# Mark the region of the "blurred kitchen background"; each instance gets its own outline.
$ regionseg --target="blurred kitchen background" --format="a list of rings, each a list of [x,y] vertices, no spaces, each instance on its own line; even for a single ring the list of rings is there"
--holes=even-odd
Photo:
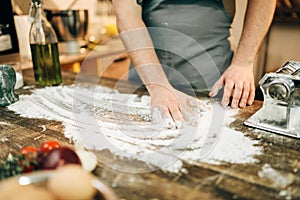
[[[121,78],[126,79],[126,74],[130,61],[126,53],[116,59],[112,60],[113,56],[109,56],[111,51],[111,55],[120,55],[120,51],[124,51],[121,41],[116,40],[111,44],[103,43],[106,39],[117,35],[117,30],[115,24],[115,17],[112,6],[111,0],[45,0],[43,9],[52,11],[79,10],[88,10],[88,25],[82,27],[81,33],[75,33],[74,37],[76,42],[75,46],[62,46],[65,41],[60,41],[60,52],[62,53],[63,69],[77,72],[84,69],[79,69],[85,67],[81,64],[85,57],[87,49],[94,49],[99,52],[99,56],[89,64],[96,69],[86,69],[86,71],[113,78]],[[255,70],[256,84],[260,79],[264,73],[274,71],[283,65],[287,61],[291,60],[300,61],[300,0],[278,0],[275,16],[270,30],[262,46],[257,58]],[[243,22],[243,18],[245,11],[247,0],[236,0],[236,13],[232,30],[232,38],[236,46],[240,38]],[[14,15],[28,15],[31,0],[11,0]],[[112,61],[107,69],[105,63]],[[15,24],[21,26],[25,24],[20,22]],[[3,56],[0,56],[0,61],[4,59]],[[19,39],[19,43],[22,43],[23,39]],[[21,30],[27,30],[24,26]],[[74,51],[69,52],[68,48]],[[71,29],[69,33],[73,34]],[[16,26],[16,29],[21,28]]]
[[[300,61],[300,0],[277,0],[277,5],[272,25],[266,38],[263,44],[257,57],[256,64],[254,71],[257,84],[260,79],[264,73],[274,71],[281,67],[289,60]],[[233,35],[236,45],[238,41],[240,36],[243,23],[243,18],[246,8],[247,0],[236,0],[236,14],[235,19],[233,25]]]

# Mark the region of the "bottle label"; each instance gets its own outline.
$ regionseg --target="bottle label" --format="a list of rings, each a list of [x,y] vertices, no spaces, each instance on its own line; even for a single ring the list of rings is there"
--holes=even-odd
[[[7,50],[12,49],[12,44],[10,35],[6,34],[7,35],[1,35],[0,38],[0,51],[4,51]]]

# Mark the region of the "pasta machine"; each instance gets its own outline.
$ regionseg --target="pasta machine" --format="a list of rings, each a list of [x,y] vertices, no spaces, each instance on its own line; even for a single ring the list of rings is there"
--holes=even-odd
[[[244,122],[245,125],[256,128],[296,138],[300,138],[300,62],[289,61],[282,67],[275,72],[265,74],[259,82],[259,86],[262,91],[264,99],[263,106],[253,115],[249,119]]]

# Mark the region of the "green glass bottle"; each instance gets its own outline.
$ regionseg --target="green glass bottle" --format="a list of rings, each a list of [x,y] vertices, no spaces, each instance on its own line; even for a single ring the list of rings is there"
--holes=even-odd
[[[34,18],[30,30],[29,39],[32,56],[33,68],[34,70],[35,82],[37,86],[53,86],[58,85],[62,83],[61,68],[59,59],[58,42],[57,37],[51,25],[46,18],[43,9],[41,0],[32,0],[31,5],[31,11],[30,15]]]

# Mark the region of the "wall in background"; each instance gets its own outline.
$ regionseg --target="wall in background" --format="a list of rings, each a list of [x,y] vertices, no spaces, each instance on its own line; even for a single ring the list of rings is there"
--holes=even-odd
[[[234,20],[232,26],[233,27],[232,32],[233,37],[234,41],[235,44],[237,45],[241,35],[241,33],[243,26],[244,17],[247,4],[247,0],[236,0],[236,11]]]
[[[268,38],[268,42],[265,40],[263,44],[257,57],[254,72],[257,83],[261,77],[264,73],[269,72],[275,71],[282,66],[289,60],[300,61],[300,23],[278,23],[274,22],[271,26],[270,30],[267,36]],[[236,45],[238,43],[243,25],[244,16],[246,8],[247,0],[236,0],[236,16],[233,23],[233,37]]]
[[[266,65],[266,72],[274,71],[275,70],[284,65],[288,60],[300,61],[300,23],[298,24],[290,24],[287,23],[283,24],[273,24],[270,31],[269,38]]]

